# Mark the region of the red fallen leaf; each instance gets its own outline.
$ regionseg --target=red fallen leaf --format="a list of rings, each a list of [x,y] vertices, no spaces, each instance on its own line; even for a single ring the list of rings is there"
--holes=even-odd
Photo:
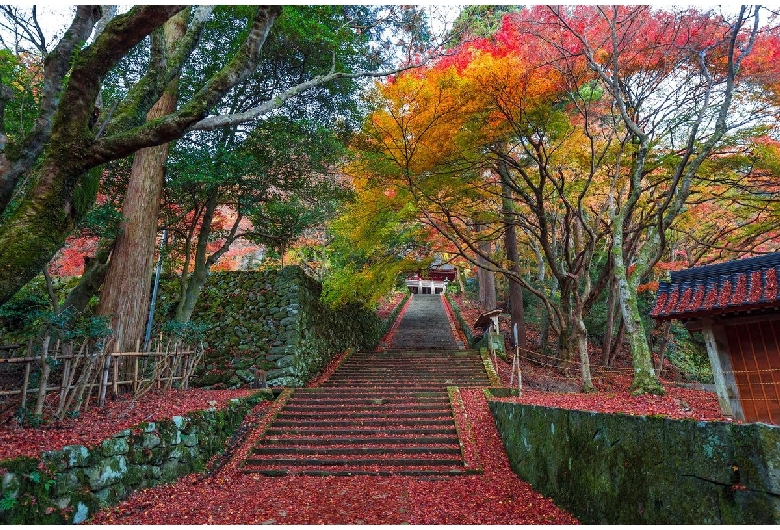
[[[77,418],[56,422],[36,428],[23,428],[9,422],[0,427],[0,438],[3,442],[0,446],[0,460],[21,456],[36,456],[44,451],[60,449],[67,445],[82,445],[90,447],[97,445],[119,431],[129,428],[142,422],[164,419],[209,407],[208,402],[213,400],[218,408],[226,406],[231,398],[246,397],[254,391],[249,389],[231,390],[214,390],[190,389],[188,390],[170,390],[166,392],[151,392],[129,407],[126,399],[108,400],[103,408],[94,407],[81,414]]]

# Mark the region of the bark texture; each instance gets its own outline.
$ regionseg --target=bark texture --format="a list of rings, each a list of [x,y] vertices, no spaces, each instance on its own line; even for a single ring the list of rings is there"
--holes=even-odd
[[[134,158],[122,211],[124,220],[115,244],[97,312],[110,317],[118,351],[130,351],[143,336],[147,317],[150,293],[150,282],[156,245],[157,223],[164,180],[165,168],[169,147],[168,143],[139,150]],[[170,19],[164,26],[166,57],[173,54],[176,44],[186,33],[188,13],[186,9]],[[172,114],[177,105],[178,77],[168,85],[162,96],[154,105],[147,115],[147,120],[151,121]]]

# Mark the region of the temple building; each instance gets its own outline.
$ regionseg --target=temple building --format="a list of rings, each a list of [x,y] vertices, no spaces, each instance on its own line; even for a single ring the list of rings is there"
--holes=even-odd
[[[715,381],[716,392],[724,415],[749,422],[762,422],[780,424],[780,291],[776,285],[780,276],[780,252],[762,256],[671,272],[670,281],[661,283],[650,315],[657,320],[679,319],[690,331],[702,331]]]
[[[453,265],[445,264],[432,265],[428,270],[420,271],[411,275],[406,278],[406,284],[412,294],[439,294],[444,293],[449,282],[454,281],[456,277],[456,270]]]

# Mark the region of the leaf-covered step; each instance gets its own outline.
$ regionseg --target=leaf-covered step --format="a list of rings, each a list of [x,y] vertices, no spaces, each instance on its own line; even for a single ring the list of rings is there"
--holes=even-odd
[[[308,396],[288,400],[287,406],[327,407],[354,406],[358,407],[363,406],[373,406],[386,405],[390,406],[401,405],[446,406],[449,404],[449,398],[445,396],[437,397],[418,398],[406,395],[408,396],[390,397],[377,397],[360,399],[347,397],[338,399],[314,398]]]
[[[352,458],[345,456],[340,456],[336,458],[286,458],[274,457],[273,461],[274,465],[281,466],[294,466],[298,465],[313,466],[376,466],[380,465],[395,466],[424,466],[434,464],[441,466],[463,466],[463,461],[459,458],[434,458],[430,457],[426,458],[398,458],[394,456],[390,456],[383,458],[356,456]],[[246,459],[246,466],[261,465],[267,462],[266,460],[252,456]]]
[[[280,427],[296,427],[315,426],[324,427],[331,426],[332,428],[362,426],[381,426],[385,427],[400,426],[417,426],[421,424],[428,425],[453,425],[453,419],[426,419],[422,422],[415,418],[396,418],[391,420],[365,419],[351,419],[329,420],[325,421],[321,420],[278,419],[274,421],[274,425]]]
[[[369,412],[375,411],[380,412],[389,410],[404,411],[412,410],[425,411],[449,411],[449,403],[444,402],[431,404],[424,404],[404,402],[390,403],[380,403],[376,404],[372,403],[354,403],[347,402],[343,403],[330,405],[315,405],[292,403],[288,403],[284,408],[285,412],[308,413],[348,413],[352,411]]]
[[[403,476],[425,477],[446,476],[459,476],[481,474],[480,470],[471,468],[440,466],[431,466],[425,469],[418,467],[384,466],[371,469],[355,467],[333,468],[324,468],[313,466],[300,466],[293,468],[281,466],[259,466],[255,467],[246,467],[242,470],[247,474],[252,473],[271,477],[293,475],[320,476],[324,477],[331,476],[392,476],[396,475]]]
[[[326,436],[330,435],[349,436],[379,436],[383,435],[392,436],[410,436],[422,434],[439,435],[458,435],[454,424],[441,426],[424,426],[414,425],[404,428],[388,428],[384,425],[380,428],[369,426],[362,428],[342,428],[337,431],[328,426],[322,427],[308,427],[297,425],[287,427],[274,425],[266,430],[265,437],[278,436],[295,435],[308,436],[317,435]]]
[[[430,446],[393,446],[389,447],[381,446],[353,445],[351,446],[320,446],[314,447],[292,446],[268,446],[258,447],[253,450],[253,455],[291,455],[295,456],[304,455],[311,455],[321,457],[337,455],[342,456],[365,455],[380,455],[387,457],[398,455],[427,455],[435,458],[440,455],[460,456],[460,447]]]
[[[284,408],[277,418],[282,419],[300,419],[304,420],[318,418],[327,419],[369,419],[373,418],[400,419],[412,418],[427,419],[438,419],[450,417],[452,413],[448,410],[424,411],[417,410],[407,411],[396,411],[389,409],[385,409],[380,411],[362,412],[345,411],[332,413],[312,412],[303,412],[289,411]]]
[[[335,437],[324,435],[320,437],[280,436],[270,436],[263,439],[259,442],[259,446],[282,443],[288,445],[299,445],[304,446],[308,445],[323,444],[343,445],[352,444],[383,445],[401,445],[412,444],[416,445],[433,444],[459,444],[458,438],[454,434],[447,436],[420,436],[414,435],[407,437],[385,437],[369,436],[361,437],[357,436],[349,437]]]

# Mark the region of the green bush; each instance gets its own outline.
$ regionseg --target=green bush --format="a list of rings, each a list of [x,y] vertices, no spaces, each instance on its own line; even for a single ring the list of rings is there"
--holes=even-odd
[[[677,322],[673,322],[670,329],[671,335],[665,354],[671,363],[675,365],[688,380],[711,384],[714,380],[709,360],[701,333],[697,332],[691,336],[685,327]]]

